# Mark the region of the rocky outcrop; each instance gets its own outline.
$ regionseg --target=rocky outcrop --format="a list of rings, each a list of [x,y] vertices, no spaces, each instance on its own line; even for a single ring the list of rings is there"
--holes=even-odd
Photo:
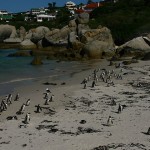
[[[20,43],[20,49],[36,49],[37,47],[37,45],[33,43],[30,39],[26,39]]]
[[[82,13],[78,15],[76,19],[77,24],[87,24],[89,21],[89,14],[87,13]]]
[[[150,52],[150,39],[147,37],[141,37],[143,36],[135,38],[124,44],[118,47],[116,51],[118,52],[116,53],[119,53],[121,57],[133,57],[142,58],[146,53]]]
[[[16,30],[15,26],[9,25],[2,25],[4,24],[0,25],[0,42],[4,42],[2,41],[8,38],[10,38],[10,36],[13,37],[14,33],[16,36],[17,32],[16,34]]]
[[[21,39],[16,37],[17,38],[8,38],[2,41],[5,43],[21,43],[23,41]]]
[[[48,27],[41,26],[34,29],[31,29],[29,32],[30,36],[31,34],[30,40],[34,43],[36,44],[45,37],[46,34],[50,31]]]
[[[40,56],[35,56],[31,63],[31,65],[42,65],[43,64],[42,60]]]

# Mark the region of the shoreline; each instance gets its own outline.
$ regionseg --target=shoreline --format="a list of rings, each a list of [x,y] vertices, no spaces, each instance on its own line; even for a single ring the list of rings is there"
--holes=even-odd
[[[102,62],[94,64],[94,67],[88,70],[82,71],[65,80],[58,80],[54,82],[58,85],[44,85],[42,80],[39,82],[23,88],[16,89],[13,94],[20,93],[20,100],[10,105],[11,109],[1,113],[1,123],[0,127],[2,135],[0,137],[0,148],[7,150],[11,148],[17,150],[25,148],[26,149],[36,150],[45,149],[59,150],[63,149],[68,150],[92,150],[96,147],[103,146],[108,146],[110,150],[114,148],[118,150],[122,147],[123,148],[140,150],[141,149],[149,149],[149,136],[145,134],[149,126],[149,106],[148,91],[142,87],[135,87],[130,84],[134,81],[139,80],[138,82],[144,83],[150,82],[149,76],[150,74],[148,61],[141,61],[122,68],[122,73],[120,68],[116,68],[113,66],[108,66],[109,62],[105,60]],[[83,84],[80,84],[85,77],[92,74],[93,70],[98,68],[110,70],[115,69],[116,72],[123,75],[123,80],[114,79],[115,86],[106,86],[108,85],[100,80],[95,87],[91,88],[92,80],[87,84],[87,88],[83,90]],[[16,115],[15,113],[29,97],[31,100],[31,105],[26,107],[23,115],[17,115],[18,120],[6,120],[6,117],[12,115]],[[54,101],[45,106],[44,105],[43,93],[45,92],[46,88],[49,88],[54,96]],[[31,112],[31,122],[25,127],[22,122],[27,112]],[[121,114],[116,113],[119,103],[123,104],[127,106]],[[35,113],[36,108],[35,107],[38,103],[42,106],[45,107],[41,113]],[[113,118],[113,125],[109,126],[105,125],[110,114]],[[110,102],[113,97],[117,101],[117,106],[111,106]],[[61,85],[64,81],[67,84]],[[20,124],[23,127],[19,128]]]

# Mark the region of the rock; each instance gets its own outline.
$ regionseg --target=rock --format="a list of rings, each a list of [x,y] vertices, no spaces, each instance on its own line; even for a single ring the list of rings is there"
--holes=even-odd
[[[30,39],[26,39],[20,43],[20,49],[36,49],[37,47],[33,42],[32,43]]]
[[[110,48],[114,48],[115,45],[110,31],[108,28],[104,27],[100,29],[91,29],[83,32],[81,36],[81,42],[85,43],[90,42],[94,40],[102,41],[105,42],[109,43],[110,47]]]
[[[139,37],[135,38],[118,47],[117,50],[121,56],[122,57],[129,57],[127,56],[137,57],[141,58],[142,57],[146,54],[144,53],[150,52],[150,39],[147,37]]]
[[[21,40],[24,40],[26,35],[26,30],[22,25],[19,30],[19,33],[18,33]]]
[[[16,33],[16,29],[15,26],[10,25],[6,24],[6,25],[1,24],[0,27],[0,42],[1,42],[6,39],[10,37],[13,31],[13,34]]]
[[[33,65],[39,65],[43,64],[41,57],[37,56],[35,56],[31,63]]]
[[[83,50],[84,54],[88,54],[86,55],[90,58],[94,58],[94,59],[98,58],[102,58],[103,55],[108,57],[111,56],[111,58],[114,54],[114,50],[113,52],[110,48],[109,50],[110,46],[109,43],[101,41],[95,40],[90,42],[89,42],[84,46],[82,50]]]
[[[71,48],[76,51],[80,51],[84,46],[84,44],[79,41],[79,38],[76,34],[76,32],[71,32],[68,37],[68,44],[69,48]]]
[[[43,39],[42,40],[42,45],[43,47],[52,46],[62,46],[60,45],[65,46],[69,45],[68,44],[68,35],[71,31],[68,26],[67,26],[63,27],[63,28],[59,30],[60,29],[55,29],[47,33]]]
[[[2,42],[7,43],[21,43],[23,41],[19,38],[9,38],[7,39],[6,39]]]
[[[87,24],[89,21],[89,14],[84,12],[84,13],[79,14],[76,19],[76,22],[79,24]]]
[[[146,53],[143,57],[142,60],[147,61],[145,60],[150,60],[150,52]]]
[[[30,39],[33,43],[37,44],[41,39],[42,41],[42,38],[44,38],[46,34],[50,31],[49,28],[42,26],[38,27],[36,29],[32,29],[30,32],[32,33],[31,39]]]
[[[75,27],[76,29],[77,25],[76,20],[74,19],[70,21],[69,22],[68,27],[70,28]]]

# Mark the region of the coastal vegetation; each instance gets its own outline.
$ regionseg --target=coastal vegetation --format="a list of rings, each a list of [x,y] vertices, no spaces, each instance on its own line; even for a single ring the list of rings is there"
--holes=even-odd
[[[149,15],[150,11],[150,1],[148,0],[119,0],[118,2],[114,3],[111,2],[106,4],[102,7],[97,8],[92,12],[90,16],[91,18],[89,24],[91,28],[95,28],[100,25],[105,26],[106,26],[110,29],[114,40],[116,45],[120,45],[127,41],[131,40],[131,39],[140,35],[145,34],[150,32],[150,19]]]

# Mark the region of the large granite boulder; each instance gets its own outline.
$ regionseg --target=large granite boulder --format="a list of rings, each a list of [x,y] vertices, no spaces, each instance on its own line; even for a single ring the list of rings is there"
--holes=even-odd
[[[110,48],[114,47],[114,43],[111,33],[109,29],[105,27],[104,27],[100,29],[90,29],[82,32],[81,35],[82,33],[81,38],[81,42],[86,43],[90,42],[94,40],[102,41],[105,42],[109,43],[110,47]]]
[[[118,52],[116,53],[119,53],[121,57],[139,57],[139,58],[143,57],[146,53],[150,52],[150,39],[147,37],[141,37],[143,36],[139,37],[133,39],[118,47],[116,51]]]
[[[65,46],[67,46],[68,42],[68,36],[71,31],[69,27],[67,26],[66,26],[61,29],[53,29],[53,30],[48,32],[42,40],[43,47],[52,46],[62,46],[60,45]]]
[[[0,42],[4,42],[2,41],[8,38],[9,38],[11,37],[9,36],[14,37],[10,35],[12,34],[15,34],[16,36],[16,30],[15,26],[10,25],[6,24],[6,25],[1,24],[0,27]]]
[[[26,39],[20,43],[20,49],[36,49],[37,47],[38,46],[29,39]]]
[[[14,38],[9,38],[4,40],[3,42],[6,43],[21,43],[23,41],[19,38],[18,37]]]
[[[89,14],[84,12],[84,13],[79,14],[76,19],[77,24],[87,24],[89,21]]]
[[[18,34],[21,40],[24,40],[26,35],[26,29],[22,26],[21,26],[18,31]]]
[[[81,42],[80,42],[79,38],[76,33],[77,32],[71,32],[68,37],[68,47],[74,50],[75,51],[79,51],[83,48],[85,44]]]
[[[41,39],[45,37],[46,34],[50,31],[48,27],[41,26],[34,29],[32,29],[28,32],[31,33],[32,33],[32,35],[30,39],[33,43],[37,44]]]
[[[108,49],[109,49],[109,45],[108,43],[103,41],[94,40],[89,42],[83,47],[82,52],[83,53],[84,51],[84,55],[86,55],[90,58],[95,59],[102,58],[102,57],[105,53],[109,52]],[[112,50],[110,50],[110,53],[112,53]],[[107,56],[109,56],[108,53]]]

